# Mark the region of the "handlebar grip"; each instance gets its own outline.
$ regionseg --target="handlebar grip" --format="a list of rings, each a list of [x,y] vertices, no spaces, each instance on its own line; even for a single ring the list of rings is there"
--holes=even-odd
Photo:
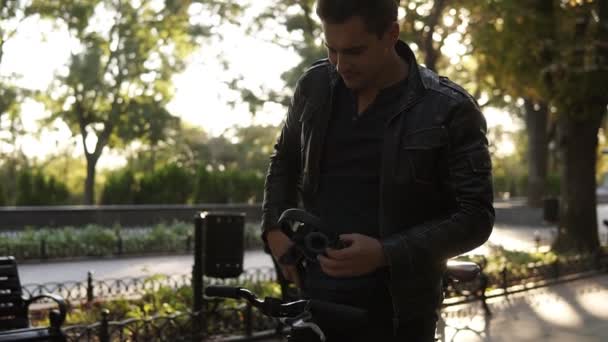
[[[354,326],[360,326],[365,325],[368,321],[368,316],[366,310],[355,307],[315,300],[310,300],[310,309],[312,316],[322,322],[332,322],[333,325],[339,328],[351,329]]]
[[[205,290],[205,295],[212,297],[216,297],[229,298],[238,299],[242,298],[241,292],[241,288],[237,287],[223,286],[208,286]]]
[[[302,223],[313,226],[313,227],[320,228],[322,223],[320,218],[301,209],[291,208],[293,209],[288,209],[283,212],[279,218],[278,223],[282,226],[286,222],[293,221]]]

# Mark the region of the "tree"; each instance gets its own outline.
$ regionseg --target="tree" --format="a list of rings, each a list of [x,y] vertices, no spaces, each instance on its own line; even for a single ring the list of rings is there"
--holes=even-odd
[[[4,162],[0,176],[3,184],[3,188],[0,192],[0,197],[4,197],[5,204],[11,204],[16,196],[17,188],[14,180],[17,176],[18,165],[24,161],[24,157],[21,151],[17,146],[17,139],[23,132],[23,126],[20,118],[21,104],[28,93],[27,91],[18,87],[14,83],[14,79],[19,75],[11,75],[0,77],[0,131],[4,131],[0,142],[12,146],[12,150],[6,153],[0,153],[0,160]],[[6,43],[12,39],[18,31],[21,23],[28,18],[25,1],[17,0],[12,1],[0,1],[0,68],[2,65]]]
[[[608,101],[608,85],[605,81],[608,77],[608,45],[606,41],[608,34],[608,3],[604,1],[588,1],[583,3],[571,2],[553,10],[554,18],[565,25],[560,25],[556,36],[561,38],[563,58],[550,65],[548,70],[555,85],[556,93],[555,102],[558,109],[558,136],[563,160],[562,171],[562,200],[559,233],[555,247],[562,250],[578,250],[593,251],[600,247],[597,230],[596,194],[596,173],[598,133],[607,111]]]
[[[207,34],[207,28],[198,24],[191,24],[189,12],[194,1],[167,1],[163,3],[154,1],[102,0],[64,0],[52,1],[34,0],[28,11],[63,22],[72,37],[80,42],[81,49],[72,53],[66,72],[58,76],[47,96],[40,96],[52,113],[49,122],[59,118],[68,124],[73,134],[81,138],[87,163],[87,176],[85,182],[85,203],[92,204],[95,199],[94,187],[97,163],[106,147],[119,147],[137,139],[153,145],[163,140],[168,131],[177,127],[178,119],[172,116],[165,108],[172,96],[171,76],[185,67],[185,57],[195,49],[197,37]]]
[[[493,1],[487,0],[473,8],[479,21],[475,43],[480,54],[480,62],[501,87],[505,88],[511,93],[537,102],[536,108],[541,108],[544,103],[555,111],[557,122],[557,140],[561,155],[561,206],[560,229],[555,248],[563,250],[592,251],[598,248],[595,189],[596,185],[595,170],[597,158],[598,131],[608,103],[608,86],[604,81],[608,76],[608,49],[604,38],[608,36],[608,4],[604,1],[553,1],[537,0],[533,2],[523,0],[505,1]],[[530,145],[543,143],[530,141]],[[535,108],[530,102],[526,107]],[[545,128],[542,122],[537,126]]]
[[[484,2],[472,1],[466,4],[471,12],[470,34],[474,47],[473,52],[478,61],[479,82],[487,89],[500,89],[499,93],[508,94],[510,98],[524,100],[518,105],[511,104],[512,111],[522,114],[528,135],[528,204],[541,207],[546,188],[547,176],[550,111],[549,101],[551,93],[547,83],[537,71],[542,69],[549,63],[555,52],[552,46],[543,42],[551,40],[552,31],[551,26],[539,5],[552,3],[547,1],[527,2],[523,1],[501,2],[488,1]]]

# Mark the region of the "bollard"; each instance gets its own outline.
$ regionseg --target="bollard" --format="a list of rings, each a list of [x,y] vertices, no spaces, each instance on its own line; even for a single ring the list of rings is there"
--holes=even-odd
[[[553,275],[555,279],[559,278],[560,273],[559,264],[559,259],[558,257],[552,265],[552,267]]]
[[[46,241],[43,237],[40,241],[40,258],[43,259],[47,259],[47,246]]]
[[[479,276],[480,281],[478,293],[479,293],[479,297],[486,317],[492,316],[491,310],[490,309],[487,303],[486,292],[488,286],[489,280],[486,274],[482,272],[481,272]]]
[[[193,304],[192,313],[199,315],[194,320],[192,325],[193,341],[196,341],[198,336],[207,331],[206,330],[206,324],[203,309],[204,300],[203,293],[203,277],[205,273],[204,267],[205,263],[205,251],[203,247],[205,239],[205,218],[208,214],[205,212],[195,214],[194,223],[195,227],[194,236],[194,263],[192,269]]]
[[[123,241],[121,235],[119,231],[116,232],[117,241],[116,239],[117,245],[117,253],[120,257],[123,253]]]
[[[250,338],[253,334],[253,324],[252,320],[253,316],[252,311],[252,305],[248,302],[247,302],[245,314],[245,335]]]
[[[94,293],[93,280],[92,271],[88,271],[87,274],[87,302],[90,303],[93,301],[94,297]]]
[[[501,271],[502,281],[502,287],[505,294],[507,293],[508,284],[507,279],[508,270],[506,266],[506,264]]]
[[[101,313],[102,317],[99,334],[99,342],[110,342],[109,325],[109,310],[107,309],[103,309]]]

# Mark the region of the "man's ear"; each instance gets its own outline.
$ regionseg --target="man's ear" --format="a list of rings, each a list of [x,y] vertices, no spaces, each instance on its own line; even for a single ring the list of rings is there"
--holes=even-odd
[[[391,24],[391,25],[388,32],[388,36],[391,42],[395,44],[399,39],[400,31],[400,27],[398,22],[396,21]]]

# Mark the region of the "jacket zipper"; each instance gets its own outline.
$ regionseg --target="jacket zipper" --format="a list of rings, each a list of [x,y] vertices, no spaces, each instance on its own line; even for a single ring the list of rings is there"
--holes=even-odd
[[[393,333],[396,337],[399,327],[399,312],[398,307],[395,302],[395,298],[392,287],[392,279],[389,279],[388,289],[391,297],[391,302],[393,309]],[[423,95],[405,105],[398,111],[390,117],[385,126],[385,137],[387,132],[388,128],[396,117],[412,108],[415,105],[425,96]],[[382,190],[384,185],[385,161],[384,150],[383,152],[380,177],[380,200],[379,198],[380,208],[384,208]],[[384,220],[381,220],[381,224],[379,226],[379,234],[380,238],[384,237],[383,230],[383,224]],[[389,277],[393,278],[390,271],[392,268],[390,258],[387,257],[387,261],[389,269]],[[397,138],[401,131],[399,128],[393,138]]]

